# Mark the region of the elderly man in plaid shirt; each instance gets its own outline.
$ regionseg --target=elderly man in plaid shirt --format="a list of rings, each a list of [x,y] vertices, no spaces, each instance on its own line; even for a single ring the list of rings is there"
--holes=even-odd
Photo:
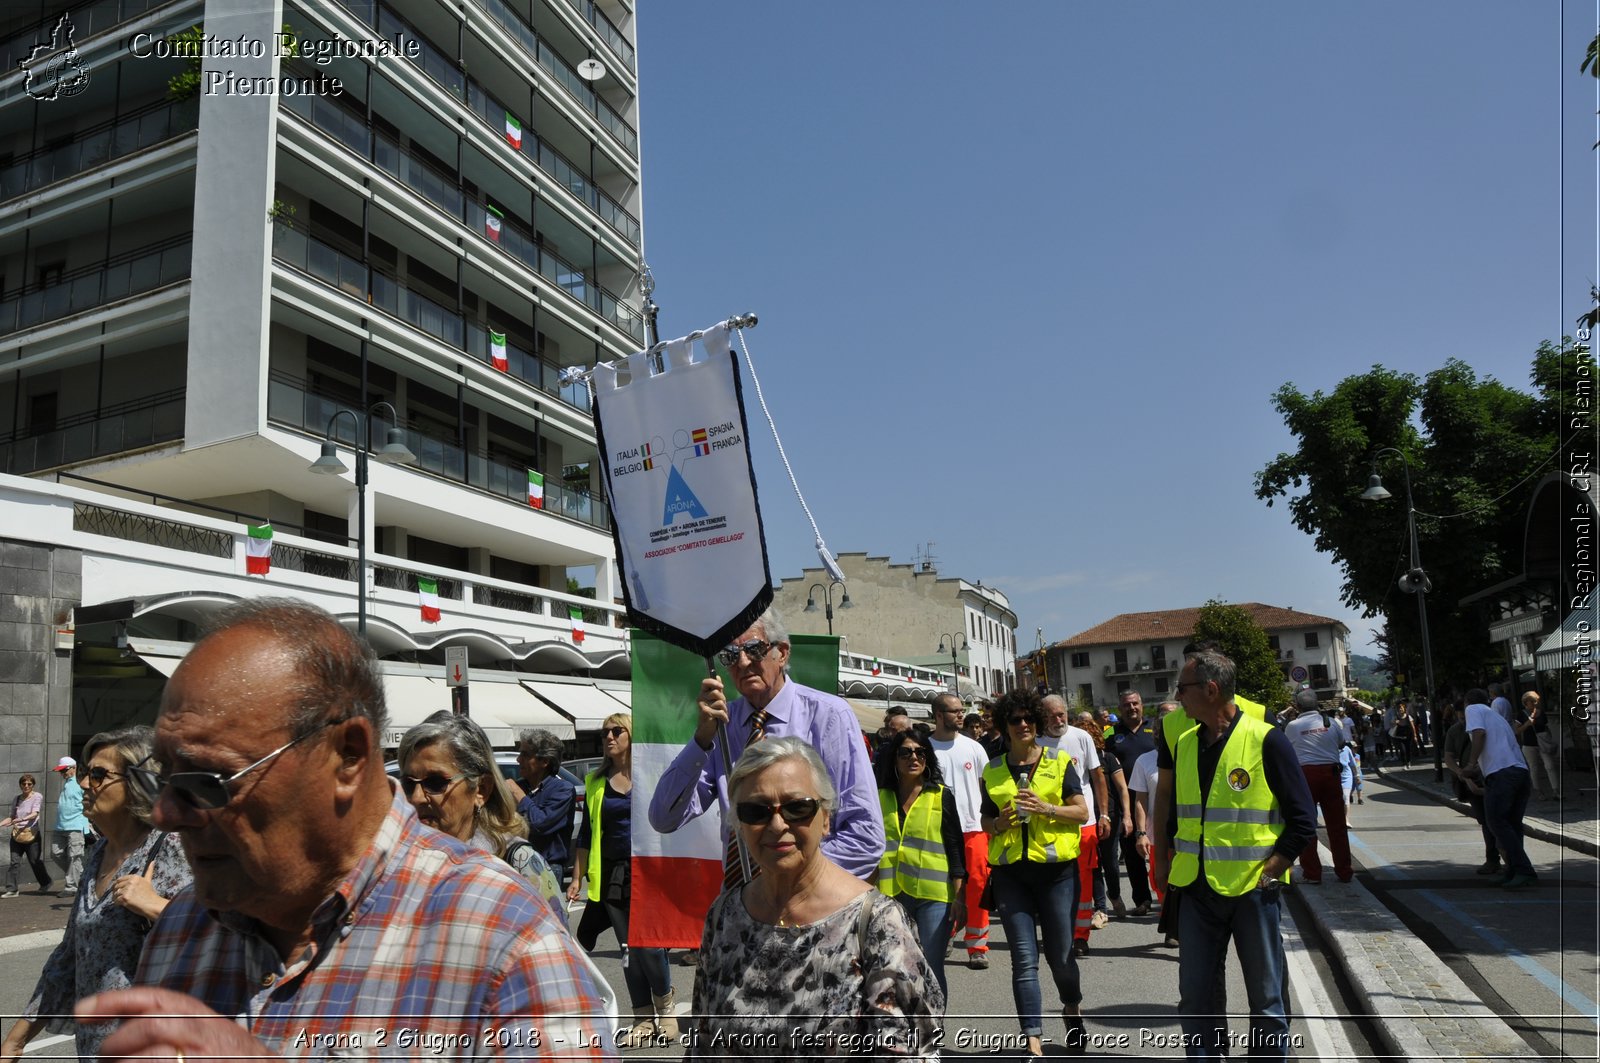
[[[153,1055],[180,1060],[277,1055],[299,1058],[607,1058],[616,1055],[599,977],[581,956],[561,917],[520,877],[491,855],[423,826],[385,771],[380,744],[386,721],[380,677],[371,651],[329,615],[302,602],[260,599],[237,607],[193,648],[166,687],[157,728],[158,774],[145,764],[129,770],[130,783],[155,792],[155,824],[180,836],[195,873],[194,887],[175,898],[146,940],[135,988],[80,1002],[78,1019],[125,1020],[103,1046],[103,1059]]]

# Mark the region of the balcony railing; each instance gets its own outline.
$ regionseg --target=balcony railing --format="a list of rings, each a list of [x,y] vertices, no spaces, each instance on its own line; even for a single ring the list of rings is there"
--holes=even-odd
[[[197,129],[198,99],[176,102],[158,102],[140,111],[90,127],[77,133],[69,143],[40,149],[0,169],[0,201],[8,200]]]
[[[90,414],[63,420],[49,430],[26,435],[18,433],[0,436],[0,471],[16,475],[25,475],[44,469],[79,463],[182,438],[184,428],[184,390],[175,390],[110,406]]]
[[[607,46],[625,65],[630,72],[635,71],[635,50],[623,34],[609,19],[592,0],[571,0],[572,6],[585,16]]]
[[[417,459],[410,466],[436,474],[443,478],[527,505],[528,465],[506,463],[479,451],[467,451],[454,443],[432,437],[403,425],[407,445]],[[358,410],[334,398],[315,393],[285,373],[274,371],[269,376],[268,419],[312,434],[321,434],[340,409]],[[553,478],[546,481],[544,510],[597,528],[610,529],[608,507],[590,494],[553,482]],[[388,429],[387,423],[377,420],[374,433]]]
[[[141,14],[164,4],[170,0],[88,0],[82,3],[66,8],[64,13],[70,16],[75,45],[81,49],[89,39]],[[49,44],[54,28],[62,17],[63,11],[57,11],[28,28],[0,40],[0,69],[9,74],[18,70],[20,62],[30,58],[36,45]]]
[[[167,285],[188,277],[190,273],[191,234],[184,234],[158,243],[139,248],[63,274],[47,282],[25,286],[0,296],[0,335],[64,317]]]

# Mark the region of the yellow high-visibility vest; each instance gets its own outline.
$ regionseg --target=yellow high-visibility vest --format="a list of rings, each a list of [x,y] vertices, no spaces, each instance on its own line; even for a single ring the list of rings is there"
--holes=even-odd
[[[1184,734],[1198,726],[1197,722],[1180,709],[1168,713],[1160,719],[1161,737],[1171,755],[1175,758],[1178,739]],[[1256,720],[1264,720],[1266,711],[1265,706],[1236,694],[1233,701],[1241,713]]]
[[[894,790],[880,789],[879,793],[886,838],[885,852],[879,864],[878,889],[889,896],[904,894],[918,899],[948,901],[952,897],[949,864],[943,841],[942,824],[943,787],[924,788],[906,814],[904,825],[900,824],[898,794]]]
[[[1063,862],[1076,859],[1079,853],[1079,823],[1035,814],[1027,824],[1027,859],[1033,862]],[[1064,783],[1072,764],[1071,755],[1056,749],[1041,748],[1041,757],[1032,770],[1028,786],[1047,803],[1065,805]],[[984,786],[996,806],[1002,809],[1015,801],[1019,789],[1003,754],[987,763],[983,773]],[[989,844],[989,863],[998,866],[1024,860],[1023,841],[1024,824],[1019,823],[1006,831],[991,837]]]
[[[1185,733],[1179,740],[1176,759],[1177,832],[1169,877],[1171,884],[1182,886],[1195,882],[1203,863],[1206,880],[1214,891],[1224,896],[1243,896],[1257,887],[1263,867],[1285,826],[1277,800],[1268,785],[1264,769],[1263,745],[1272,728],[1260,720],[1241,714],[1225,742],[1208,790],[1203,792],[1198,767],[1200,736],[1198,728]]]
[[[600,900],[601,858],[601,813],[605,787],[605,777],[601,767],[585,776],[585,801],[591,827],[586,867],[587,882],[586,895],[590,901]]]

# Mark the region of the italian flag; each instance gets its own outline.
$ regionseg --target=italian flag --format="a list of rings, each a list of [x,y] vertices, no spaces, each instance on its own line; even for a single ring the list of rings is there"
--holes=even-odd
[[[528,503],[532,508],[542,510],[544,506],[544,479],[543,474],[529,469],[528,476]]]
[[[499,241],[502,227],[503,213],[490,206],[485,206],[485,234],[488,239],[495,242]]]
[[[508,359],[505,335],[489,330],[491,360],[493,367],[501,371],[508,371]]]
[[[586,633],[582,611],[580,607],[572,606],[569,610],[572,632],[572,638],[574,642],[580,644],[584,641]]]
[[[505,138],[514,149],[520,151],[522,146],[522,127],[520,121],[507,111],[505,115]]]
[[[708,912],[723,883],[721,817],[710,810],[670,835],[653,832],[645,815],[633,817],[633,853],[629,947],[698,948]],[[646,808],[662,773],[692,737],[698,720],[697,695],[706,671],[705,660],[634,628],[631,632],[634,763],[635,808]],[[829,693],[838,691],[838,637],[792,634],[791,679]],[[718,663],[718,674],[733,695],[731,679]]]
[[[418,591],[421,621],[432,623],[437,623],[442,619],[437,590],[437,581],[429,578],[418,577]]]
[[[882,670],[882,666],[878,658],[874,657],[871,670],[871,675],[876,676],[881,674]]]
[[[271,553],[273,528],[268,524],[259,526],[248,524],[246,574],[265,575],[269,573],[271,566]]]

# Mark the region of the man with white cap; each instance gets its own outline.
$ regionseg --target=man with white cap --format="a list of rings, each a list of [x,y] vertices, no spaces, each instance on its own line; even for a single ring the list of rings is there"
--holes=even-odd
[[[60,895],[66,897],[76,893],[83,869],[84,840],[87,823],[83,809],[83,790],[77,779],[77,763],[71,756],[62,756],[53,770],[62,776],[63,786],[57,805],[57,830],[68,859],[66,881]]]
[[[1321,712],[1315,692],[1309,688],[1303,688],[1295,694],[1291,707],[1282,714],[1285,719],[1284,734],[1290,740],[1315,803],[1320,807],[1337,878],[1341,882],[1350,882],[1353,876],[1346,810],[1341,783],[1339,758],[1340,742],[1327,717]],[[1314,885],[1321,883],[1323,870],[1314,834],[1300,856],[1302,882]]]

